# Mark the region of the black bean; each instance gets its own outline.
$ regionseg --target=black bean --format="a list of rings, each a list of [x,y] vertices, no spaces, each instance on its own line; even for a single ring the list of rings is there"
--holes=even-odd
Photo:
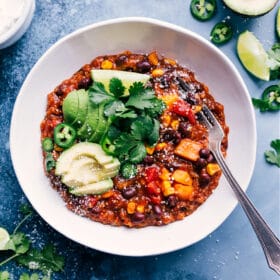
[[[206,159],[208,163],[214,162],[215,161],[214,156],[210,153],[208,157]]]
[[[135,212],[132,216],[133,217],[131,217],[134,222],[142,222],[145,218],[145,214],[139,212]]]
[[[201,169],[205,167],[207,164],[207,160],[203,158],[199,158],[196,162],[196,164],[197,168]]]
[[[190,124],[186,122],[180,122],[178,129],[178,130],[181,134],[182,137],[190,137],[191,133],[191,124]]]
[[[78,84],[78,88],[81,89],[88,89],[92,82],[91,78],[89,78],[85,77],[81,79]]]
[[[160,206],[158,205],[153,205],[153,210],[156,215],[160,216],[162,214],[162,210]]]
[[[142,73],[149,72],[151,68],[151,64],[147,61],[141,61],[137,63],[136,66],[138,71]]]
[[[170,129],[166,131],[165,131],[163,135],[163,140],[167,141],[171,141],[175,143],[176,144],[178,144],[180,142],[181,138],[181,134],[177,131]]]
[[[136,195],[137,192],[135,187],[126,187],[128,188],[124,188],[122,191],[122,196],[127,199],[129,199]]]
[[[170,195],[167,199],[167,204],[170,208],[174,208],[176,206],[177,202],[177,197],[176,199],[175,195]]]
[[[117,66],[122,66],[127,59],[127,56],[125,55],[121,55],[115,60],[117,61],[115,61]]]
[[[203,187],[207,186],[209,183],[211,179],[211,178],[205,171],[201,173],[200,176],[200,180],[199,180],[200,182],[200,186]]]
[[[149,155],[147,155],[143,160],[144,163],[148,165],[150,165],[154,163],[154,157]]]
[[[209,149],[205,148],[204,148],[200,150],[199,153],[200,157],[205,158],[203,159],[207,159],[210,154],[211,153]]]

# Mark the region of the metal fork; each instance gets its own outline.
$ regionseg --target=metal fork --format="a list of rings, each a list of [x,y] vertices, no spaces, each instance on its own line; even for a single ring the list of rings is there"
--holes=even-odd
[[[221,142],[224,136],[224,133],[222,127],[207,106],[204,105],[201,110],[199,114],[203,122],[206,126],[208,130],[209,136],[209,148],[213,154],[223,173],[225,177],[230,185],[247,216],[260,242],[264,252],[269,267],[275,271],[280,275],[280,242],[253,205],[247,196],[233,176],[226,163],[221,152]]]

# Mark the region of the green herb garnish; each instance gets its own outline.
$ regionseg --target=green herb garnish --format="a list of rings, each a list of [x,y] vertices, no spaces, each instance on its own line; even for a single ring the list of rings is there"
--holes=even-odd
[[[270,146],[276,151],[270,150],[266,151],[265,154],[266,161],[271,164],[273,164],[280,168],[280,139],[276,139],[272,141],[271,142]]]
[[[20,208],[20,210],[24,216],[14,230],[6,244],[4,248],[4,252],[5,251],[13,253],[8,257],[0,262],[0,267],[15,259],[19,264],[28,268],[32,270],[37,270],[44,274],[40,277],[39,273],[32,273],[31,275],[24,273],[20,276],[19,280],[36,280],[40,279],[45,280],[50,280],[52,272],[56,272],[63,271],[64,262],[64,258],[56,253],[54,246],[50,244],[46,245],[42,250],[31,248],[31,242],[25,233],[18,231],[22,224],[34,213],[29,205],[24,204]],[[9,280],[10,276],[9,272],[3,270],[0,274],[0,280]]]
[[[268,66],[270,69],[270,80],[280,79],[280,43],[275,43],[267,53],[268,55],[268,63],[267,61]]]
[[[112,78],[109,83],[109,88],[110,92],[107,92],[103,84],[98,82],[94,83],[92,87],[89,90],[89,96],[92,103],[97,105],[101,104],[105,104],[104,114],[110,121],[109,132],[111,127],[118,131],[117,135],[107,135],[107,142],[110,142],[110,146],[114,152],[114,155],[123,160],[133,163],[140,163],[146,155],[146,150],[145,145],[151,146],[155,145],[159,137],[159,124],[158,117],[166,107],[164,102],[156,97],[154,91],[150,88],[145,87],[142,82],[135,82],[128,89],[129,95],[124,97],[125,88],[122,83],[122,81],[117,78]]]

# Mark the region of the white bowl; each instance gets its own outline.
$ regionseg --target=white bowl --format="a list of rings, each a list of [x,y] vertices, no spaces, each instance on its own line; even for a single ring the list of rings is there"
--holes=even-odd
[[[64,203],[58,194],[52,189],[48,180],[44,175],[40,143],[40,122],[44,118],[47,94],[65,79],[69,77],[83,65],[89,62],[97,55],[118,53],[124,50],[130,50],[134,52],[148,52],[155,50],[169,57],[177,59],[179,63],[187,66],[195,72],[198,80],[207,84],[215,98],[225,106],[226,121],[230,128],[229,143],[227,161],[231,170],[244,190],[247,188],[254,168],[256,149],[256,130],[254,114],[249,94],[241,77],[229,59],[213,45],[193,32],[177,26],[157,20],[144,18],[122,18],[94,24],[76,31],[57,42],[42,56],[33,68],[26,79],[17,98],[13,112],[10,135],[11,155],[15,171],[21,187],[33,206],[47,223],[70,239],[92,248],[111,253],[130,256],[144,256],[170,252],[190,245],[204,238],[219,226],[229,215],[237,204],[237,200],[223,177],[217,189],[203,205],[191,215],[180,221],[161,227],[149,227],[138,229],[130,229],[123,227],[116,227],[100,224],[78,216],[66,209]]]
[[[27,30],[32,20],[35,9],[35,0],[24,0],[23,2],[23,6],[21,14],[13,24],[6,31],[1,34],[0,35],[0,49],[3,49],[12,45],[13,44],[22,37]]]

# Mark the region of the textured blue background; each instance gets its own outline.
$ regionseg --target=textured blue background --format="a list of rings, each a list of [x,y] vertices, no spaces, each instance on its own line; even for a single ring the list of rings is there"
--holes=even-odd
[[[0,201],[0,225],[12,231],[20,219],[18,208],[20,204],[27,202],[14,174],[10,157],[9,142],[9,133],[10,121],[14,103],[20,88],[29,71],[39,58],[52,44],[65,35],[85,25],[107,19],[128,16],[142,16],[155,18],[167,21],[189,29],[198,33],[208,39],[210,31],[215,23],[227,17],[234,27],[235,32],[234,38],[227,44],[219,48],[234,62],[243,77],[252,97],[260,97],[263,89],[271,83],[258,80],[249,75],[241,65],[236,55],[236,39],[239,33],[247,29],[254,32],[267,49],[276,41],[274,28],[276,8],[266,15],[256,18],[248,18],[234,14],[218,1],[218,12],[214,18],[208,22],[199,22],[190,15],[189,8],[190,0],[46,0],[36,0],[36,10],[32,23],[26,34],[14,45],[4,50],[0,50]],[[217,230],[200,242],[182,250],[164,255],[140,258],[121,257],[107,254],[86,248],[67,239],[52,229],[37,214],[23,228],[35,245],[40,247],[52,241],[66,260],[65,271],[54,275],[52,279],[89,279],[93,280],[106,279],[168,279],[209,280],[216,279],[245,280],[250,279],[269,280],[278,279],[277,275],[267,267],[266,261],[256,237],[239,205],[230,216]],[[263,152],[268,149],[271,139],[280,138],[279,125],[279,113],[270,113],[262,114],[255,110],[257,120],[258,144],[255,170],[247,193],[273,230],[279,235],[279,169],[266,163],[264,159]],[[27,271],[18,267],[13,262],[4,267],[0,270],[8,269],[16,280],[22,271]]]

